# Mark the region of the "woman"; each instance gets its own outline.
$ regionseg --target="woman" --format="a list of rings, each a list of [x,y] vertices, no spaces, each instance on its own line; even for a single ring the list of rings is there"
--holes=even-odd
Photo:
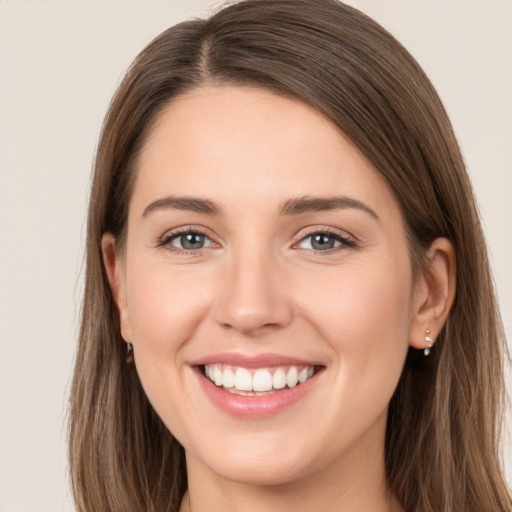
[[[413,58],[387,32],[356,10],[335,1],[250,0],[228,6],[208,19],[185,22],[166,31],[141,52],[118,90],[107,115],[98,150],[89,213],[86,284],[79,349],[72,392],[70,446],[72,478],[78,510],[294,510],[451,511],[511,510],[511,499],[500,471],[497,436],[502,395],[503,335],[490,277],[485,247],[471,189],[453,131],[438,96]]]

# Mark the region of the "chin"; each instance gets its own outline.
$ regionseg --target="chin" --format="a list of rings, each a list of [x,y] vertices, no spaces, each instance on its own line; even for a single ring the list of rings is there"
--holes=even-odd
[[[297,439],[292,443],[283,438],[269,439],[262,439],[255,433],[237,442],[233,439],[212,447],[206,451],[204,446],[198,451],[187,451],[187,465],[199,469],[203,474],[216,475],[226,480],[254,486],[276,486],[290,484],[321,470],[333,462],[325,458],[326,454],[321,457],[315,457],[314,450],[310,443],[303,439]]]
[[[221,464],[209,467],[214,472],[225,479],[239,483],[254,486],[274,486],[285,485],[297,480],[304,476],[307,472],[303,466],[304,462],[296,461],[290,462],[279,460],[275,457],[271,460],[254,460],[240,459],[234,460],[228,459],[223,460]]]

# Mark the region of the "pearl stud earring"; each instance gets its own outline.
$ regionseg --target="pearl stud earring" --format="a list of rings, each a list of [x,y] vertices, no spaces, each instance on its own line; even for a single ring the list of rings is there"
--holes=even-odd
[[[430,336],[430,329],[426,329],[424,339],[427,344],[427,346],[424,350],[424,355],[427,356],[431,353],[432,345],[433,347],[434,342]]]

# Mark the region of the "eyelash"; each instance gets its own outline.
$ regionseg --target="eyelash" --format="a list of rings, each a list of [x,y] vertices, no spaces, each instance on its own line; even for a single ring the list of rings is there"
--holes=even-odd
[[[169,233],[168,232],[158,240],[157,246],[166,248],[173,252],[185,255],[198,255],[202,253],[205,248],[201,248],[192,250],[182,249],[172,246],[171,243],[179,237],[185,235],[199,235],[204,237],[215,245],[218,245],[206,231],[196,227],[189,227],[179,228]],[[337,231],[327,227],[315,227],[300,238],[301,239],[292,246],[295,247],[307,239],[316,235],[326,235],[331,238],[340,243],[340,246],[324,250],[305,249],[318,254],[324,253],[329,254],[348,248],[356,248],[357,244],[355,240],[348,236],[343,236]]]
[[[157,244],[158,247],[163,247],[173,252],[185,255],[197,255],[202,253],[203,248],[192,250],[182,249],[175,247],[171,245],[172,241],[173,241],[181,236],[190,234],[202,236],[209,240],[214,244],[217,245],[215,241],[212,238],[206,231],[196,227],[186,226],[188,227],[179,228],[169,233],[164,234]]]
[[[340,243],[340,246],[324,250],[307,249],[317,254],[331,254],[335,252],[349,248],[357,248],[357,244],[355,240],[347,234],[343,235],[340,232],[329,227],[314,227],[305,233],[298,242],[294,244],[294,247],[315,235],[326,235],[331,238]]]

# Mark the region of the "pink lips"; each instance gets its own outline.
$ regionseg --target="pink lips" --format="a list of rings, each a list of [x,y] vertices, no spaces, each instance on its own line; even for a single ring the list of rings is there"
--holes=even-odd
[[[208,356],[207,356],[191,362],[189,366],[203,366],[209,364],[221,364],[251,368],[265,367],[288,366],[294,365],[299,366],[311,366],[322,365],[322,363],[314,361],[309,361],[276,354],[247,355],[239,353],[222,353]]]
[[[268,368],[280,366],[322,366],[318,362],[308,361],[275,354],[264,354],[253,356],[235,353],[223,353],[205,357],[189,363],[193,368],[203,390],[214,405],[230,415],[246,418],[266,418],[278,414],[299,401],[312,390],[321,374],[321,370],[306,381],[292,388],[286,388],[261,396],[244,396],[232,393],[221,387],[217,386],[204,376],[202,369],[206,365],[217,364],[237,366],[249,369],[262,368]]]

